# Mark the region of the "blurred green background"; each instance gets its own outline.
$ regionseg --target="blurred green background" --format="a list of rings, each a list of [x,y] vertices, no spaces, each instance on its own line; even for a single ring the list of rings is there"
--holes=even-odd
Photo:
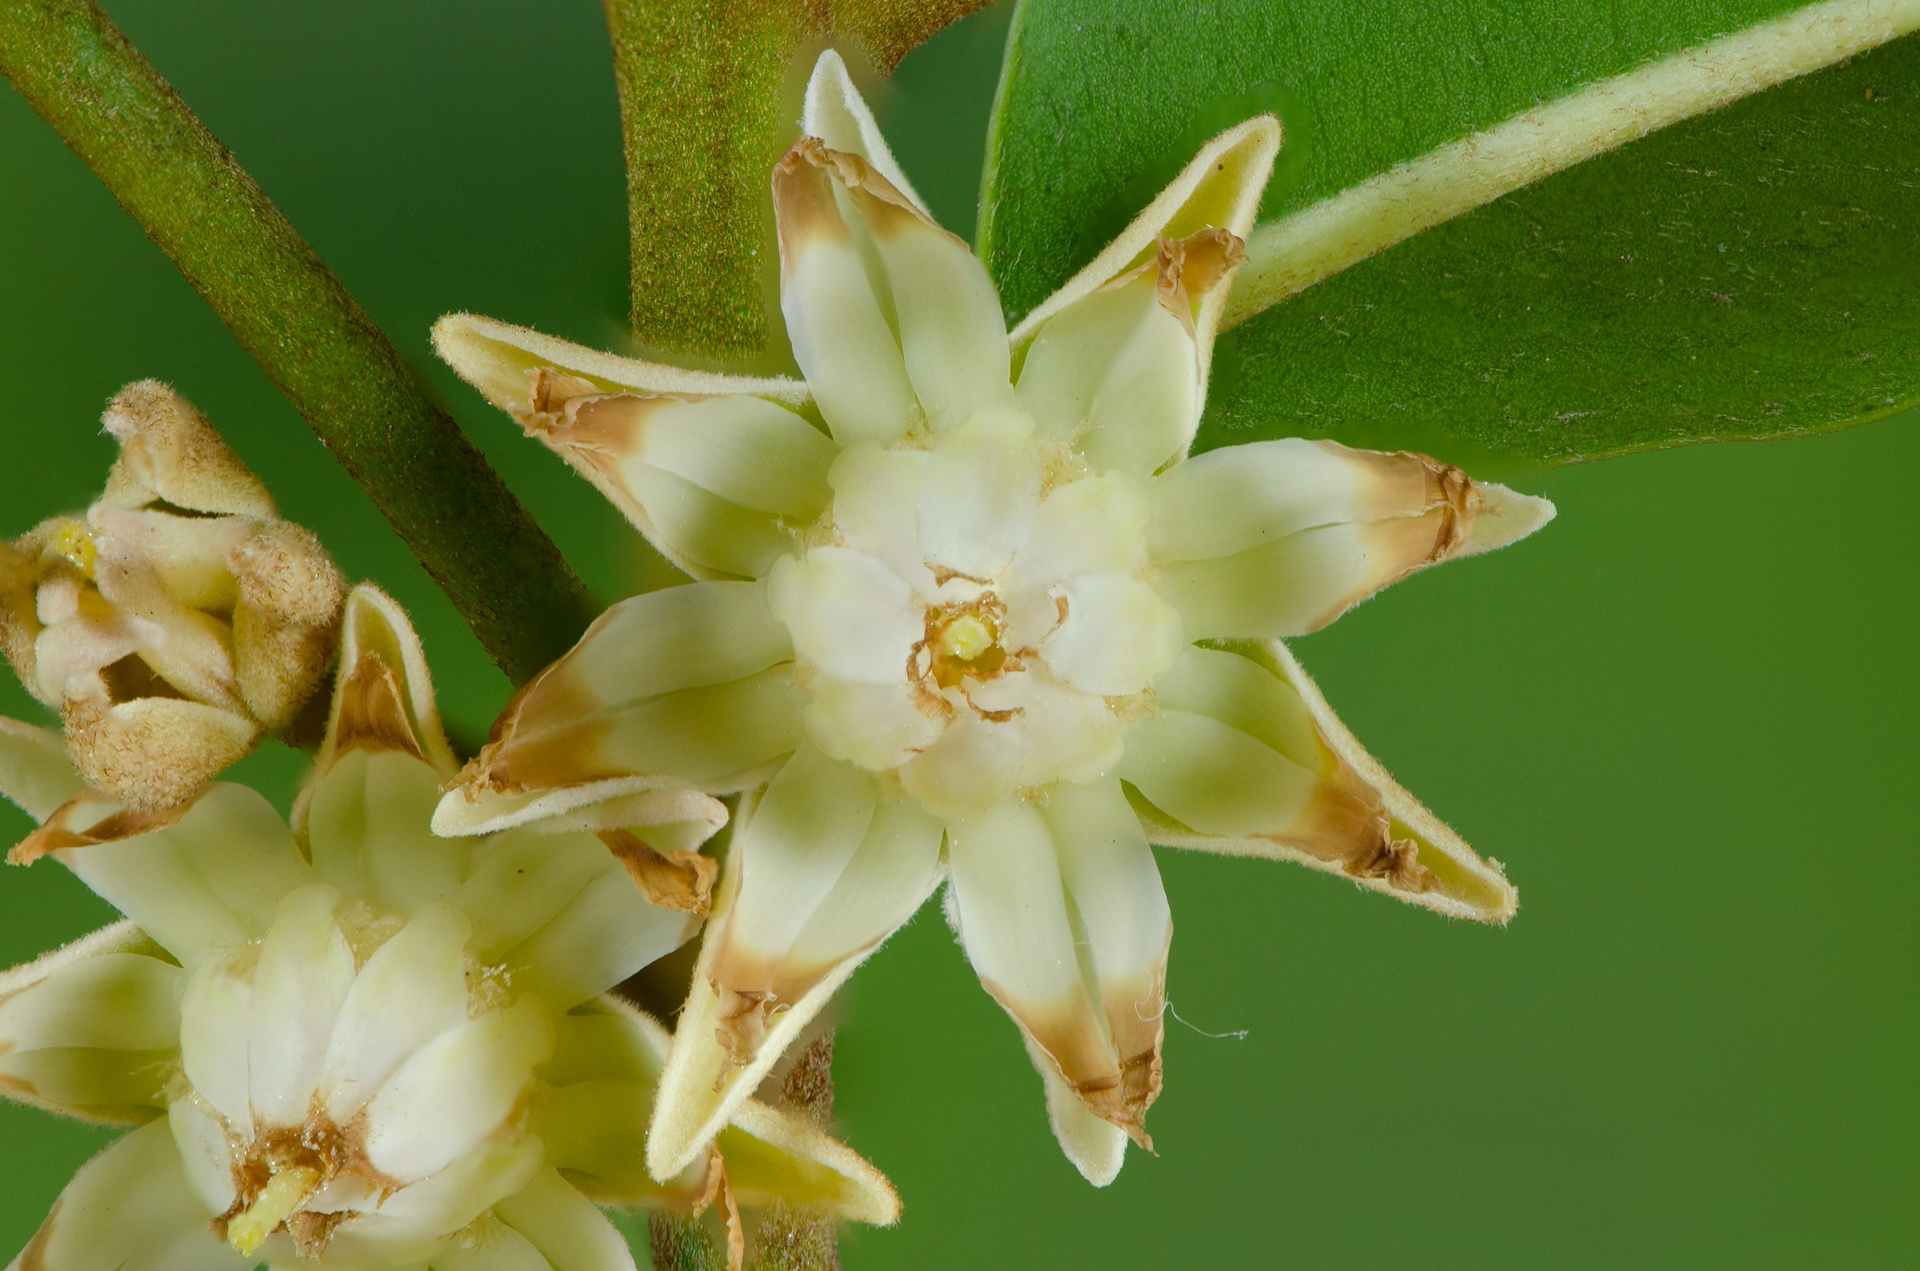
[[[1910,799],[1920,776],[1919,417],[1820,438],[1667,452],[1520,480],[1560,504],[1556,523],[1518,548],[1420,575],[1296,647],[1347,721],[1396,775],[1517,880],[1524,907],[1506,931],[1451,923],[1297,868],[1162,852],[1178,927],[1169,995],[1196,1030],[1170,1023],[1155,1159],[1136,1153],[1113,1188],[1089,1189],[1055,1149],[1015,1029],[980,990],[936,913],[926,912],[857,976],[841,1034],[839,1111],[846,1136],[895,1180],[907,1205],[901,1228],[846,1234],[850,1268],[1291,1266],[1318,1268],[1912,1267],[1919,1245],[1920,855]],[[599,497],[430,359],[426,331],[438,313],[464,307],[606,347],[624,339],[625,217],[617,115],[605,31],[593,2],[114,0],[108,8],[406,351],[605,601],[632,592],[650,572],[636,541]],[[129,379],[163,377],[196,402],[354,577],[379,580],[417,616],[456,731],[479,738],[508,688],[369,504],[166,261],[20,99],[0,93],[0,533],[85,504],[113,456],[96,420],[107,397]],[[973,17],[912,56],[874,101],[908,172],[949,226],[968,234],[1005,9]],[[109,1134],[0,1106],[0,1258],[22,1247],[69,1174]],[[0,874],[0,960],[19,961],[106,920],[107,910],[51,863]],[[241,771],[283,801],[299,776],[298,756],[269,749]],[[42,717],[9,679],[0,712]],[[16,838],[27,821],[7,809],[0,832]]]

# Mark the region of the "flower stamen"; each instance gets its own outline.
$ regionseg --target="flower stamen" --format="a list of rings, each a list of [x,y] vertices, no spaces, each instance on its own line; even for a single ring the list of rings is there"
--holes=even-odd
[[[273,1174],[249,1208],[228,1222],[227,1241],[242,1256],[250,1256],[303,1204],[317,1192],[323,1181],[323,1175],[319,1168],[296,1166]]]

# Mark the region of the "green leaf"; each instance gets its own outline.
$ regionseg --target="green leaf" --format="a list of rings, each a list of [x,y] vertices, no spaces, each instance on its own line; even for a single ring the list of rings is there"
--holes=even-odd
[[[1419,448],[1486,468],[1526,461],[1565,462],[1708,438],[1776,436],[1841,426],[1890,413],[1920,396],[1920,325],[1911,318],[1916,268],[1908,245],[1920,220],[1920,134],[1913,95],[1916,42],[1910,39],[1654,134],[1422,234],[1264,311],[1221,339],[1200,447],[1313,432],[1364,445]],[[1086,260],[1208,134],[1256,109],[1275,110],[1289,135],[1261,212],[1268,222],[1335,211],[1398,163],[1431,163],[1462,137],[1591,84],[1781,14],[1910,9],[1912,4],[1850,1],[1809,10],[1783,3],[1622,0],[1610,6],[1424,2],[1388,6],[1149,3],[1118,19],[1081,0],[1027,0],[1016,22],[990,150],[983,250],[1014,312],[1024,312]]]

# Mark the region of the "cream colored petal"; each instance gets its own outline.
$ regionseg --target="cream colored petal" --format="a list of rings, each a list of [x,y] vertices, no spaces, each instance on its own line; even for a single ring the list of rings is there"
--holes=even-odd
[[[212,1214],[193,1191],[167,1121],[163,1119],[129,1133],[82,1167],[10,1271],[246,1271],[252,1263],[212,1235]]]
[[[280,815],[262,796],[244,787],[218,784],[177,817],[143,833],[140,818],[113,812],[110,803],[89,814],[90,824],[73,827],[82,834],[104,834],[117,823],[132,831],[128,836],[57,849],[54,854],[96,892],[137,922],[151,937],[186,964],[262,935],[284,896],[313,879]]]
[[[850,762],[873,771],[885,771],[906,762],[935,742],[947,723],[942,715],[924,710],[920,698],[905,684],[862,684],[821,675],[810,679],[805,717],[808,735],[831,758]]]
[[[472,1243],[450,1242],[444,1250],[435,1255],[431,1264],[432,1271],[550,1271],[549,1263],[536,1247],[522,1234],[500,1221],[487,1224],[483,1238]]]
[[[209,1213],[224,1214],[233,1208],[237,1198],[234,1155],[225,1127],[217,1116],[210,1113],[197,1101],[189,1097],[174,1101],[168,1108],[168,1120],[190,1189]]]
[[[659,1083],[659,1091],[647,1142],[647,1167],[656,1180],[668,1182],[697,1160],[788,1048],[865,958],[916,909],[938,880],[938,827],[903,805],[882,804],[841,877],[842,887],[829,892],[815,921],[807,923],[790,948],[779,1009],[763,1016],[755,999],[714,987],[724,944],[716,935],[706,939]],[[731,856],[709,927],[710,934],[725,931],[740,884],[739,856]],[[763,1023],[752,1060],[741,1067],[722,1039]],[[744,807],[741,818],[751,823],[752,808]]]
[[[535,826],[540,833],[643,829],[650,838],[664,841],[663,850],[692,850],[714,834],[729,820],[725,804],[672,778],[629,777],[608,779],[554,789],[507,793],[480,788],[460,789],[442,799],[433,819],[434,832],[451,837],[488,834],[515,827]],[[739,777],[748,784],[747,778],[760,775],[756,772]]]
[[[328,728],[315,768],[323,774],[342,750],[355,748],[410,751],[425,759],[444,780],[459,768],[445,733],[423,648],[404,610],[389,596],[370,584],[359,584],[348,595],[342,613],[339,662],[344,671],[338,676],[329,716]]]
[[[885,289],[881,305],[891,308],[908,377],[926,420],[936,432],[951,430],[984,412],[997,413],[1012,409],[1015,400],[1009,382],[1010,357],[999,297],[984,268],[961,239],[938,226],[918,205],[861,156],[836,150],[804,136],[787,157],[825,170],[861,224],[877,258],[876,290]]]
[[[228,555],[254,534],[261,523],[249,517],[217,516],[184,516],[162,511],[123,507],[102,500],[87,510],[87,524],[97,541],[106,540],[124,557],[145,561],[164,590],[183,605],[211,611],[231,610],[239,599],[238,586],[228,563]]]
[[[1276,641],[1244,645],[1217,657],[1239,657],[1283,684],[1286,692],[1276,695],[1248,692],[1244,676],[1213,669],[1177,691],[1182,704],[1220,716],[1187,715],[1180,726],[1157,739],[1146,721],[1134,728],[1121,774],[1148,802],[1139,807],[1152,841],[1230,854],[1290,860],[1350,878],[1357,884],[1453,917],[1505,923],[1517,908],[1517,895],[1498,863],[1482,858],[1389,776],[1346,730],[1285,646]],[[1304,707],[1323,757],[1320,777],[1281,758],[1275,746],[1297,750],[1303,745],[1294,697]],[[1231,688],[1244,692],[1244,699],[1222,709],[1219,697]],[[1197,748],[1212,747],[1213,772],[1204,772]],[[1186,817],[1236,828],[1208,832]],[[1290,824],[1278,821],[1299,804]]]
[[[346,1125],[411,1054],[434,1037],[467,1021],[466,943],[472,927],[463,914],[442,904],[421,906],[405,926],[370,956],[344,999],[329,1038],[321,1088],[326,1094],[326,1112],[337,1125]]]
[[[336,1232],[326,1260],[350,1267],[375,1268],[424,1262],[446,1248],[446,1233],[463,1231],[503,1199],[520,1191],[543,1169],[544,1148],[538,1138],[530,1137],[506,1144],[484,1146],[460,1158],[450,1166],[385,1198],[378,1208],[346,1222]]]
[[[852,682],[883,685],[904,684],[912,651],[925,637],[925,614],[912,589],[882,562],[863,553],[839,547],[819,547],[800,557],[780,561],[769,580],[768,599],[772,612],[790,631],[796,656],[827,675]]]
[[[649,903],[623,869],[608,856],[614,867],[588,883],[558,914],[530,938],[507,951],[505,958],[519,991],[538,994],[557,1007],[569,1007],[604,992],[690,940],[700,928],[700,915]]]
[[[545,1011],[538,1003],[524,1000],[511,1007],[486,1014],[434,1039],[408,1059],[368,1105],[366,1150],[369,1162],[383,1173],[409,1183],[435,1174],[480,1144],[511,1114],[531,1079],[533,1069],[552,1054],[553,1032]]]
[[[1275,674],[1268,663],[1237,651],[1189,647],[1175,666],[1154,681],[1155,696],[1161,708],[1204,716],[1251,736],[1308,772],[1325,778],[1334,774],[1339,760],[1321,739],[1305,701],[1286,679]]]
[[[643,463],[624,469],[620,483],[596,482],[601,489],[662,552],[696,578],[762,577],[775,561],[793,549],[793,541],[776,517],[733,503],[675,474]]]
[[[497,1217],[529,1240],[539,1251],[553,1271],[634,1271],[635,1262],[625,1240],[609,1220],[556,1171],[549,1169],[537,1174],[521,1191],[501,1201],[494,1210]]]
[[[1064,1153],[1084,1177],[1096,1187],[1105,1187],[1114,1181],[1123,1166],[1128,1139],[1126,1131],[1094,1114],[1060,1075],[1032,1038],[1023,1031],[1022,1038],[1031,1061],[1041,1077],[1050,1126]]]
[[[1124,1080],[1102,1012],[1088,997],[1089,968],[1081,966],[1057,849],[1048,824],[1033,807],[1012,804],[948,824],[948,847],[958,933],[983,986],[999,1001],[1077,1094],[1099,1113],[1133,1131],[1144,1133],[1116,1097]]]
[[[443,833],[479,833],[573,811],[590,802],[602,802],[679,782],[721,792],[745,788],[764,766],[791,752],[803,735],[802,700],[792,684],[792,664],[782,664],[740,680],[670,693],[609,711],[583,714],[576,722],[529,734],[516,729],[512,708],[495,731],[503,735],[475,761],[435,813],[435,827]]]
[[[1159,238],[1182,239],[1213,226],[1244,239],[1250,232],[1281,141],[1280,123],[1273,115],[1262,115],[1231,128],[1202,147],[1185,169],[1095,259],[1025,317],[1010,335],[1014,348],[1024,347],[1051,318],[1149,259]],[[1209,289],[1193,315],[1199,369],[1198,382],[1204,393],[1213,342],[1227,298],[1230,272]],[[1204,395],[1195,407],[1196,418],[1204,404]]]
[[[720,375],[620,357],[477,315],[459,313],[441,317],[432,329],[435,349],[444,360],[495,405],[517,416],[527,410],[530,376],[542,368],[555,368],[581,378],[602,391],[632,390],[645,393],[714,396],[747,394],[797,406],[809,400],[808,385],[797,380]]]
[[[0,1094],[88,1121],[127,1123],[150,1120],[165,1103],[165,1090],[179,1045],[181,972],[158,958],[132,952],[100,952],[70,959],[20,989],[0,989]]]
[[[1181,612],[1190,639],[1241,639],[1303,635],[1320,629],[1377,591],[1425,565],[1446,557],[1450,525],[1445,513],[1435,512],[1419,517],[1398,518],[1369,525],[1340,524],[1316,527],[1231,556],[1170,563],[1163,568],[1163,594]]]
[[[327,1061],[330,1038],[355,976],[354,954],[334,917],[341,895],[331,887],[315,884],[290,894],[281,906],[261,948],[249,1010],[248,1078],[250,1101],[256,1122],[281,1127],[303,1125],[311,1111]]]
[[[1123,285],[1087,296],[1042,327],[1029,348],[1019,378],[1019,399],[1043,433],[1075,442],[1096,471],[1123,471],[1144,477],[1186,449],[1197,427],[1204,388],[1194,336],[1189,323],[1162,303],[1155,276],[1149,273]]]
[[[1069,578],[1053,589],[1052,596],[1066,607],[1064,619],[1041,645],[1041,655],[1058,678],[1086,693],[1104,696],[1127,696],[1144,690],[1155,676],[1176,662],[1184,645],[1180,615],[1149,584],[1125,573],[1098,573]]]
[[[1042,502],[1030,537],[1016,555],[1012,568],[1017,578],[1045,586],[1082,573],[1131,572],[1144,563],[1140,544],[1149,524],[1149,503],[1141,483],[1123,472],[1110,472],[1102,476],[1086,478],[1052,489]]]
[[[1031,424],[1016,415],[989,415],[975,418],[942,438],[927,464],[919,498],[918,515],[921,553],[928,566],[981,581],[997,578],[1030,535],[1038,517],[1042,477],[1040,460],[1031,438]]]
[[[160,500],[197,512],[249,516],[263,521],[277,518],[276,508],[264,486],[192,405],[161,382],[147,379],[127,386],[110,402],[101,422],[120,445],[120,454],[107,482],[106,499],[121,506],[134,507]]]
[[[899,1221],[900,1200],[886,1177],[852,1150],[798,1118],[749,1099],[715,1140],[727,1167],[729,1182],[743,1206],[762,1207],[778,1202],[825,1210],[842,1220],[888,1227]]]
[[[832,524],[842,545],[881,560],[923,597],[931,597],[937,588],[920,555],[918,499],[928,459],[926,450],[883,449],[869,442],[845,448],[828,474],[834,493]]]
[[[917,208],[925,212],[925,206],[892,155],[868,105],[856,88],[839,53],[829,48],[821,53],[807,85],[801,122],[801,134],[820,139],[829,149],[859,156],[881,174]]]
[[[249,1030],[252,996],[251,961],[242,955],[231,962],[209,962],[196,967],[188,976],[181,1006],[181,1050],[184,1074],[197,1094],[234,1127],[248,1127],[252,1119],[248,1066]]]
[[[559,1169],[588,1197],[598,1204],[636,1206],[656,1204],[668,1190],[649,1176],[644,1164],[646,1126],[653,1108],[653,1082],[628,1079],[593,1079],[544,1088],[531,1111],[530,1125],[547,1146],[548,1160]]]
[[[645,486],[626,479],[636,466],[667,471],[729,502],[801,525],[816,519],[830,498],[825,475],[839,449],[829,438],[790,409],[756,396],[689,398],[622,394],[568,400],[554,425],[537,429],[538,437],[573,462],[592,464],[638,499]]]
[[[1153,510],[1149,549],[1158,561],[1183,561],[1215,558],[1249,550],[1315,527],[1349,523],[1365,525],[1435,512],[1450,513],[1455,523],[1450,554],[1472,554],[1523,537],[1552,517],[1552,504],[1492,483],[1475,482],[1461,470],[1416,453],[1357,450],[1332,442],[1290,438],[1222,448],[1183,462],[1148,483]]]
[[[1173,925],[1161,878],[1138,817],[1127,800],[1117,778],[1092,783],[1056,785],[1042,811],[1058,855],[1061,878],[1084,937],[1086,957],[1120,1070],[1117,1088],[1081,1092],[1091,1108],[1105,1118],[1144,1136],[1143,1119],[1160,1090],[1166,967]]]
[[[434,809],[440,800],[440,778],[424,761],[402,751],[353,750],[341,757],[313,787],[306,808],[307,842],[316,876],[350,896],[370,901],[377,912],[407,915],[423,906],[451,903],[458,894],[467,865],[467,846],[435,835],[431,827]]]
[[[473,923],[472,946],[476,957],[487,963],[499,963],[507,950],[540,930],[591,882],[616,870],[603,843],[584,834],[546,834],[522,828],[495,834],[471,843],[471,865],[456,907]]]
[[[44,819],[86,789],[59,734],[8,718],[0,718],[0,793],[37,821]]]
[[[140,626],[144,637],[138,653],[154,673],[181,693],[197,701],[234,710],[240,709],[233,662],[231,626],[225,621],[185,605],[171,592],[151,562],[113,539],[97,538],[96,584],[106,601]],[[42,647],[52,642],[43,635]]]
[[[820,146],[803,137],[774,168],[772,187],[781,262],[781,306],[795,356],[825,422],[842,446],[864,441],[887,444],[905,434],[921,414],[895,332],[870,281],[860,245],[841,212],[829,174],[813,158]]]

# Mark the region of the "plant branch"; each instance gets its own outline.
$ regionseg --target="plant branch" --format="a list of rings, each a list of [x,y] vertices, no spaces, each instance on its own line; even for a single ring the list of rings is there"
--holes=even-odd
[[[567,649],[591,617],[585,589],[554,546],[452,419],[434,405],[396,349],[254,182],[145,58],[91,0],[0,0],[0,70],[99,177],[122,206],[163,249],[391,522],[508,676],[520,683]]]

